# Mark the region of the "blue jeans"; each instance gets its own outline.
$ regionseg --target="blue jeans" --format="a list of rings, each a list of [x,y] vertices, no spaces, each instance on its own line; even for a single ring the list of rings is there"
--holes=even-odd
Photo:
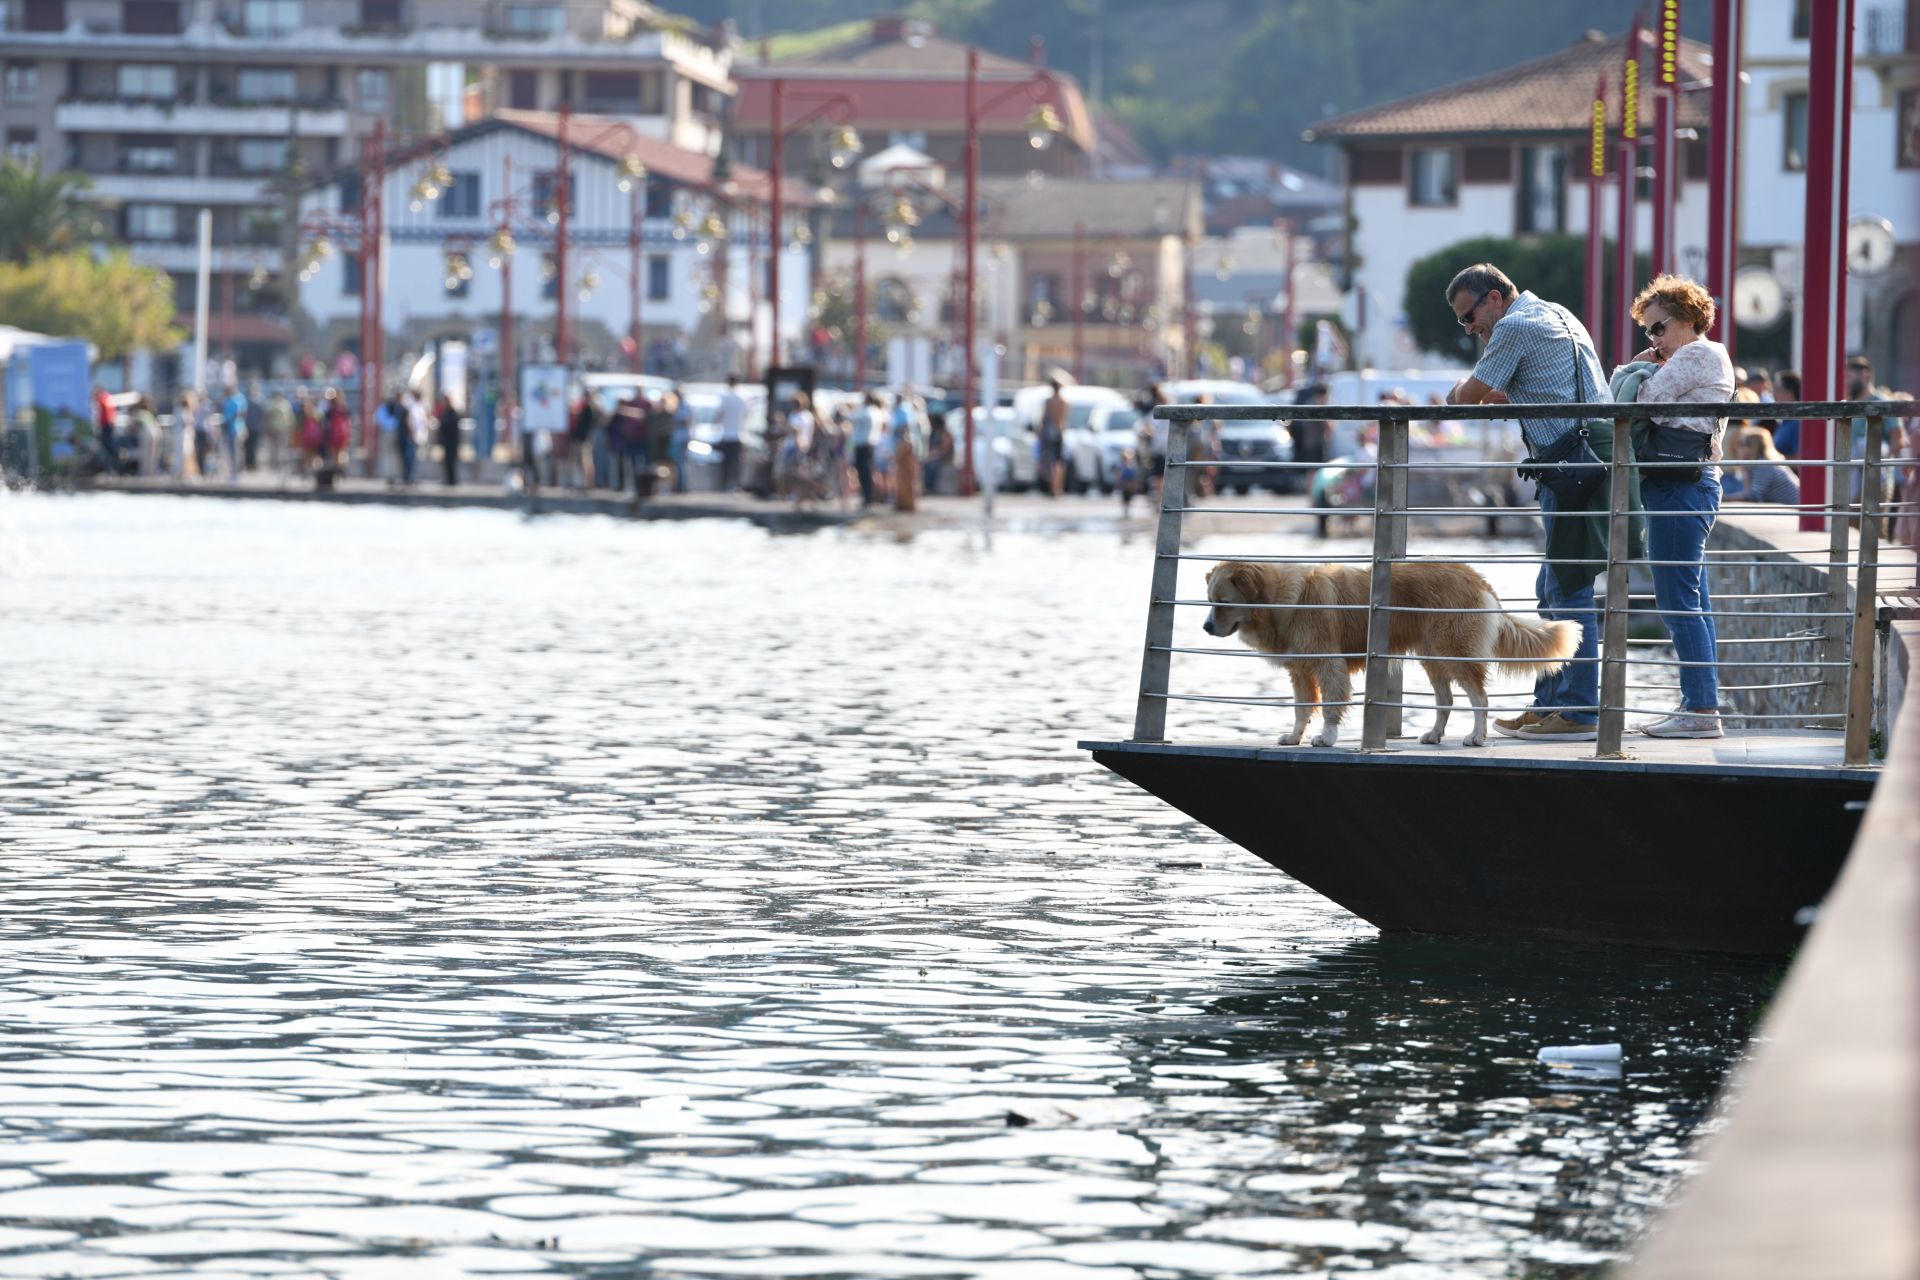
[[[1721,490],[1718,480],[1706,475],[1696,482],[1672,484],[1643,479],[1642,500],[1648,515],[1647,543],[1656,601],[1680,662],[1709,664],[1680,667],[1682,703],[1688,710],[1707,711],[1719,708],[1717,673],[1717,636],[1704,569],[1704,547],[1720,506]]]
[[[1556,673],[1538,678],[1534,690],[1534,708],[1544,714],[1557,710],[1569,721],[1587,726],[1597,723],[1598,685],[1598,629],[1592,580],[1575,592],[1563,593],[1552,566],[1543,564],[1535,583],[1539,616],[1548,621],[1569,620],[1581,626],[1581,640],[1571,660]],[[1543,515],[1550,518],[1555,506],[1554,494],[1542,485],[1537,496]],[[1565,710],[1576,706],[1584,710]]]

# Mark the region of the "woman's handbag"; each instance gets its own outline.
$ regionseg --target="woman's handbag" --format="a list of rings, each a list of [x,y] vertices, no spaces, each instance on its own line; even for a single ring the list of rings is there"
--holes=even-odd
[[[1658,466],[1642,473],[1642,484],[1675,485],[1696,483],[1701,479],[1704,463],[1710,458],[1712,434],[1686,428],[1668,426],[1644,419],[1634,421],[1631,433],[1634,456],[1638,462],[1645,464],[1692,463],[1692,467]]]

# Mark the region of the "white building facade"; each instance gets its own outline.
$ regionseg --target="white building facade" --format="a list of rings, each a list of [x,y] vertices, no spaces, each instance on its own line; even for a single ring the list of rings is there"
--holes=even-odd
[[[1308,136],[1341,146],[1348,221],[1344,316],[1353,335],[1353,355],[1359,366],[1400,369],[1450,363],[1446,358],[1420,350],[1412,339],[1405,294],[1409,270],[1417,261],[1451,244],[1480,237],[1585,236],[1588,228],[1588,125],[1597,78],[1607,75],[1612,133],[1617,136],[1624,37],[1586,40],[1563,52],[1488,76],[1328,121]],[[1704,271],[1708,207],[1705,94],[1681,93],[1677,153],[1682,179],[1676,186],[1673,266],[1696,276]],[[1650,247],[1654,211],[1644,182],[1635,205],[1635,243],[1643,255]],[[1704,82],[1707,61],[1702,46],[1682,42],[1682,84]],[[1617,185],[1605,191],[1603,228],[1611,239],[1617,228]],[[1651,133],[1651,108],[1643,102],[1642,135]],[[1439,296],[1412,302],[1437,308],[1447,305]],[[1582,313],[1583,298],[1555,299]],[[1647,36],[1647,67],[1652,68],[1652,35]],[[1610,147],[1608,171],[1617,170],[1617,157]]]
[[[1856,275],[1848,282],[1848,351],[1869,354],[1884,382],[1905,390],[1920,390],[1913,277],[1914,259],[1920,251],[1920,67],[1916,67],[1916,23],[1913,0],[1860,0],[1856,7],[1849,216],[1889,221],[1899,250],[1893,264],[1874,275]],[[1747,0],[1742,120],[1740,225],[1743,263],[1773,271],[1787,302],[1770,348],[1787,353],[1796,366],[1799,340],[1800,247],[1804,238],[1810,39],[1810,7],[1795,0]]]

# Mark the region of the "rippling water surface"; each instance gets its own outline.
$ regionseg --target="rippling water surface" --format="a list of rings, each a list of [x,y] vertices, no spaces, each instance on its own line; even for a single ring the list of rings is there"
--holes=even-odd
[[[803,1276],[1111,1280],[1225,1276],[1578,1277],[1621,1251],[1686,1169],[1690,1140],[1771,975],[1737,962],[1388,939],[1089,763],[1073,740],[1125,732],[1150,553],[1118,535],[772,535],[738,526],[138,498],[0,499],[0,1276]],[[1541,1043],[1625,1040],[1623,1078],[1556,1079],[1532,1060]],[[1495,839],[1552,839],[1469,814]]]

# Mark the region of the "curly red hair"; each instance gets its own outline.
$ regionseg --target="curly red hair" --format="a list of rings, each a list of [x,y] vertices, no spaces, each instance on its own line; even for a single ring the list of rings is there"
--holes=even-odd
[[[1643,322],[1645,309],[1652,304],[1659,304],[1670,317],[1679,319],[1698,333],[1706,333],[1713,325],[1716,315],[1715,303],[1707,289],[1691,279],[1670,274],[1662,274],[1653,279],[1639,294],[1632,304],[1631,313],[1636,324]]]

